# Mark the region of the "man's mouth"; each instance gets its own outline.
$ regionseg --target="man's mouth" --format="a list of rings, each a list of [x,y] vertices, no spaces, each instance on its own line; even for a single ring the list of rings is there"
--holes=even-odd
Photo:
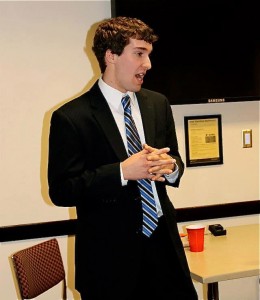
[[[145,75],[145,73],[138,73],[140,74],[136,74],[136,78],[140,81],[143,81],[143,79]]]

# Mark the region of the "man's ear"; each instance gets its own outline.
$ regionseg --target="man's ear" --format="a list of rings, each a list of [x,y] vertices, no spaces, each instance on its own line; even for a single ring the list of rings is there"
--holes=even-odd
[[[105,54],[105,59],[107,63],[115,64],[114,63],[117,55],[112,53],[113,52],[109,49],[108,49]]]

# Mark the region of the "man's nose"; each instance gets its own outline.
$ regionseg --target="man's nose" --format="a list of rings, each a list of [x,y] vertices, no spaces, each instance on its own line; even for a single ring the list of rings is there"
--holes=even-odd
[[[151,69],[152,66],[151,61],[149,57],[147,57],[143,65],[146,69],[147,70]]]

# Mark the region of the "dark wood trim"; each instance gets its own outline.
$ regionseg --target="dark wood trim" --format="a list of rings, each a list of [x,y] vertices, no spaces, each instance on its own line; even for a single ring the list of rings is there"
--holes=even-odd
[[[33,239],[47,237],[69,235],[74,235],[76,231],[76,227],[77,219],[72,219],[70,220],[66,220],[38,223],[9,226],[0,227],[0,242],[5,242],[29,239]],[[250,201],[212,205],[195,207],[179,208],[177,210],[177,223],[183,222],[231,217],[259,214],[260,210],[260,200],[253,200],[255,201]]]
[[[47,237],[67,235],[74,235],[76,231],[76,219],[66,220],[46,222],[40,223],[26,224],[10,226],[0,227],[0,242],[4,242],[11,241],[31,239]]]
[[[201,220],[213,219],[231,217],[247,215],[258,214],[260,213],[260,200],[253,200],[255,201],[250,201],[230,203],[221,204],[195,207],[181,208],[177,209],[177,222],[183,222]]]

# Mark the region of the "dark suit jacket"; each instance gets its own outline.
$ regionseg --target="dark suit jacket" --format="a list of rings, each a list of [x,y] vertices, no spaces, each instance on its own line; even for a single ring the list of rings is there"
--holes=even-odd
[[[137,234],[140,230],[142,221],[142,213],[140,197],[135,181],[129,181],[127,186],[122,187],[121,183],[119,163],[127,158],[127,153],[115,121],[107,103],[96,82],[93,87],[86,93],[62,106],[53,113],[51,121],[49,144],[49,164],[48,169],[49,195],[55,205],[67,207],[76,206],[78,220],[77,225],[75,262],[76,266],[76,288],[80,290],[87,285],[94,291],[104,291],[104,299],[110,299],[109,294],[114,293],[116,299],[115,290],[119,293],[131,290],[136,279],[136,273],[140,265],[140,252]],[[147,144],[156,148],[171,147],[170,155],[176,159],[182,177],[184,166],[179,154],[175,129],[171,108],[165,96],[143,88],[137,95],[143,122],[145,136]],[[167,195],[165,184],[156,182],[156,186],[163,212],[166,219],[175,249],[183,268],[184,275],[189,276],[189,272],[181,241],[179,237],[175,216],[175,210]],[[179,179],[172,186],[178,187]]]

